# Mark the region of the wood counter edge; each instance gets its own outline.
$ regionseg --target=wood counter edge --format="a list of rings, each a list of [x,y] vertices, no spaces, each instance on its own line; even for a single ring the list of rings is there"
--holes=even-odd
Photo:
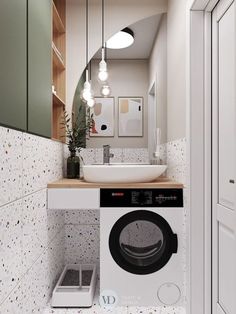
[[[68,179],[64,178],[50,183],[46,187],[50,189],[53,188],[172,188],[183,189],[184,187],[185,186],[181,183],[173,181],[168,178],[159,178],[158,180],[150,182],[144,183],[93,183],[87,182],[82,179]]]

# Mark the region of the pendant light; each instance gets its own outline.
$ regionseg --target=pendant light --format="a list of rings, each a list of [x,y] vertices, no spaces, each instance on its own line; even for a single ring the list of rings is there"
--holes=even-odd
[[[88,49],[89,51],[88,44],[88,29],[89,25],[88,20],[88,0],[86,0],[86,78],[83,89],[81,92],[81,97],[82,101],[86,103],[89,107],[93,107],[95,103],[95,100],[93,104],[93,100],[92,102],[93,97],[93,93],[89,79],[89,75],[88,70],[89,72],[88,65]]]
[[[108,78],[107,64],[105,60],[105,52],[104,35],[104,0],[102,0],[102,31],[101,29],[102,35],[102,59],[99,64],[99,67],[98,78],[100,82],[106,82]]]
[[[101,88],[101,92],[100,90],[102,96],[107,97],[110,95],[111,91],[110,86],[108,84],[104,84]]]
[[[92,67],[92,63],[90,60],[89,66],[90,72],[89,70],[90,76],[89,74],[90,89],[90,96],[88,100],[87,101],[87,105],[89,108],[93,108],[95,105],[94,93],[93,92],[91,88],[91,77]]]
[[[111,37],[106,43],[106,47],[110,49],[121,49],[126,48],[130,46],[134,43],[134,34],[132,30],[130,28],[126,27]]]

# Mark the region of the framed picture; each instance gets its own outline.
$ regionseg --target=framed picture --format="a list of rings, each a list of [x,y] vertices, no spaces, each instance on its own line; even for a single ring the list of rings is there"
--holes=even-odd
[[[143,135],[143,97],[119,97],[118,100],[118,136],[121,137],[142,137]]]
[[[91,117],[93,121],[93,125],[91,130],[90,131],[90,137],[113,137],[114,135],[114,97],[102,98],[104,97],[95,97],[95,105],[94,107],[90,109],[90,117]]]

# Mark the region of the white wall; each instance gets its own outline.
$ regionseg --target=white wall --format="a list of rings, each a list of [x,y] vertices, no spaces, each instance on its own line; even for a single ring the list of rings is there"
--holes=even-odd
[[[148,115],[148,105],[147,101],[148,83],[148,60],[108,60],[108,65],[110,86],[112,91],[111,96],[115,97],[115,134],[114,138],[90,138],[87,142],[87,148],[97,148],[102,147],[102,145],[108,144],[115,148],[143,148],[148,146],[148,134],[147,129],[148,123],[147,119]],[[131,97],[137,96],[143,97],[144,101],[144,110],[143,121],[144,125],[143,132],[144,130],[143,137],[118,137],[118,98],[123,96],[126,97],[130,96]],[[96,78],[97,78],[98,68],[98,60],[94,60],[92,63],[92,84],[95,96],[100,96],[100,90],[101,86]]]
[[[167,105],[167,117],[168,115],[167,124],[167,141],[172,141],[176,139],[185,137],[186,133],[186,42],[187,38],[186,33],[186,12],[187,0],[168,0],[167,32]]]
[[[67,6],[66,22],[67,36],[67,41],[66,45],[67,53],[67,92],[66,101],[68,109],[70,109],[72,104],[75,90],[79,79],[85,67],[85,0],[67,0],[66,4]],[[167,11],[167,0],[110,0],[105,2],[105,38],[107,39],[119,30],[142,19],[146,18],[150,16],[162,13]],[[89,55],[91,59],[101,45],[101,1],[97,0],[89,0],[90,6],[89,14],[90,18],[89,37]]]
[[[165,143],[167,140],[167,16],[165,13],[162,17],[159,28],[157,34],[150,57],[149,62],[149,85],[150,87],[155,81],[156,83],[156,126],[161,129],[161,143]]]

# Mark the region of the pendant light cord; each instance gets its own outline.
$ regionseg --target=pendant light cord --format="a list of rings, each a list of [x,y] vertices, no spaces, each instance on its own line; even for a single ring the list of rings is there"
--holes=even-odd
[[[90,59],[89,66],[89,79],[91,82],[92,76],[92,62]]]
[[[89,47],[88,42],[88,27],[89,29],[88,21],[89,23],[88,18],[88,0],[86,0],[86,68],[88,68],[88,51]]]
[[[102,48],[104,48],[104,22],[105,24],[104,20],[105,16],[104,18],[104,0],[102,0]]]

